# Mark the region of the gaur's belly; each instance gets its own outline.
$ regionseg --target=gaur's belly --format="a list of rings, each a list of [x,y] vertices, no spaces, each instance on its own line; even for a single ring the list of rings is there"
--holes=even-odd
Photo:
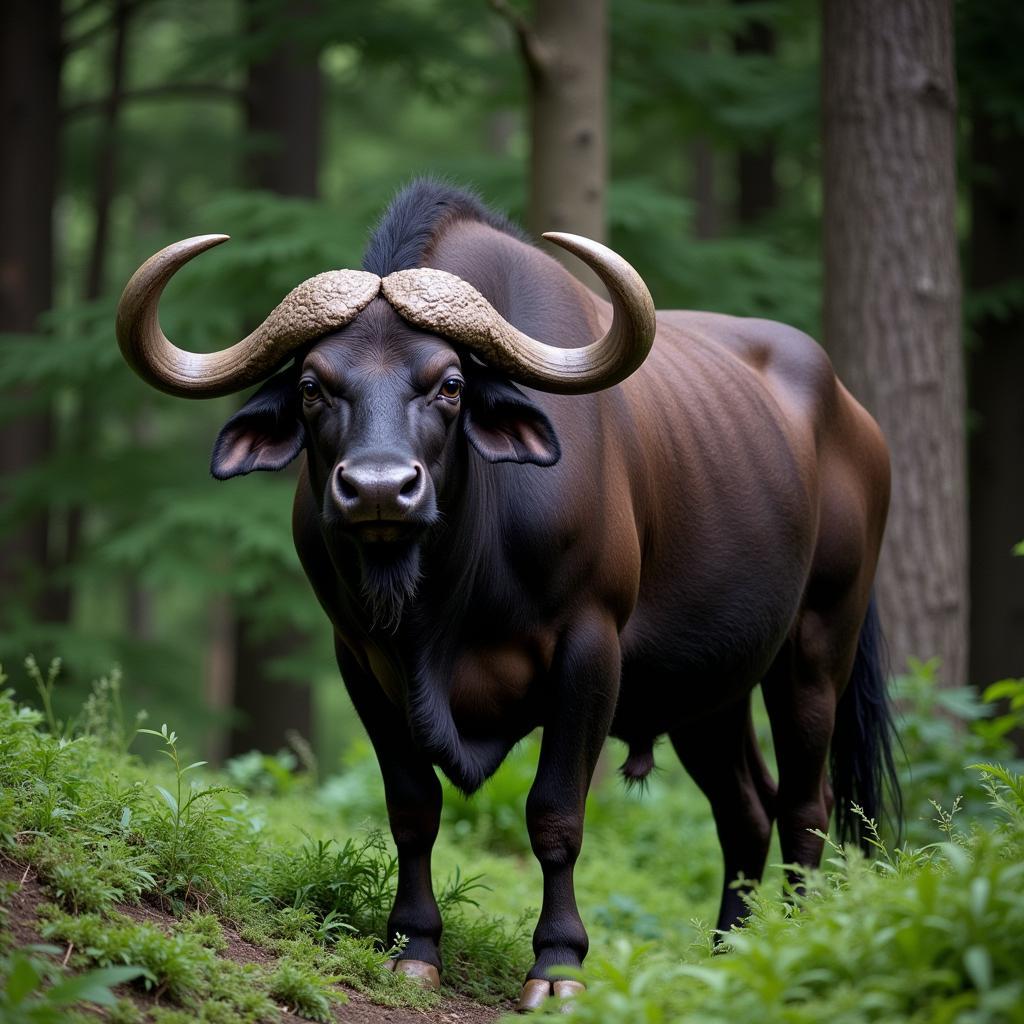
[[[796,581],[771,593],[747,593],[737,600],[678,607],[675,614],[661,605],[654,614],[641,605],[623,633],[623,666],[619,700],[611,734],[629,739],[645,735],[653,737],[673,729],[682,722],[696,720],[737,702],[760,682],[788,634],[799,608],[802,586]]]

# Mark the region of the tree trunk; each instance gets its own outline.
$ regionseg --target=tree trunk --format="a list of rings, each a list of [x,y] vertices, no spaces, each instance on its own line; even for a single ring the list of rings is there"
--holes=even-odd
[[[60,56],[60,0],[8,0],[0,6],[0,123],[3,127],[4,154],[0,166],[0,332],[34,333],[39,316],[51,306],[53,274],[52,212],[57,178]],[[45,411],[0,422],[0,506],[5,500],[6,484],[22,471],[42,462],[50,449],[51,427]],[[46,514],[39,514],[15,531],[0,539],[0,593],[11,594],[25,568],[34,567],[37,575],[46,563],[48,526]]]
[[[1012,556],[1011,547],[1024,537],[1024,473],[1021,469],[1021,453],[1024,448],[1024,402],[1020,393],[1024,377],[1024,309],[1018,299],[1004,316],[990,315],[974,323],[975,344],[969,350],[970,407],[973,416],[970,449],[971,628],[971,680],[980,687],[1002,678],[1024,676],[1024,558]],[[971,231],[969,247],[969,278],[973,289],[983,290],[1024,281],[1024,208],[1019,193],[1024,174],[1024,134],[1010,118],[997,126],[982,112],[976,110],[972,119],[971,156]]]
[[[317,196],[322,133],[321,128],[323,101],[322,79],[318,66],[318,54],[287,40],[277,46],[267,55],[249,66],[245,94],[247,137],[251,147],[247,155],[246,177],[251,186],[285,195],[313,198]],[[277,6],[285,18],[298,20],[309,16],[317,6],[312,0],[284,0]],[[247,0],[250,27],[255,30],[265,29],[260,15],[268,6],[260,0]]]
[[[963,352],[960,333],[960,289],[955,218],[956,101],[951,0],[825,0],[823,54],[825,341],[843,381],[879,420],[891,448],[893,471],[892,503],[877,585],[896,671],[903,669],[909,656],[941,659],[940,677],[947,683],[961,683],[966,679],[968,640],[967,542]]]
[[[757,222],[763,215],[777,207],[778,191],[775,173],[775,145],[769,140],[753,146],[741,148],[737,158],[737,215],[740,225],[750,225]],[[773,56],[776,50],[775,32],[768,22],[755,17],[749,19],[744,28],[734,39],[734,51],[741,56],[748,55]],[[742,7],[759,0],[734,0],[738,7]]]
[[[287,39],[249,67],[246,90],[247,137],[254,144],[246,164],[249,185],[283,195],[316,198],[321,145],[322,82],[316,53]],[[227,748],[232,757],[254,748],[272,752],[287,744],[286,734],[293,730],[308,739],[312,732],[312,689],[306,680],[283,681],[269,676],[268,663],[297,649],[304,641],[301,633],[285,628],[268,637],[256,639],[253,623],[240,615],[236,623],[234,658],[219,654],[212,663],[221,667],[226,662],[234,665],[233,705],[237,715]],[[290,20],[308,16],[316,5],[310,0],[281,0],[276,13]],[[249,24],[252,30],[266,30],[267,4],[261,0],[248,0]],[[223,697],[223,685],[211,675],[207,692]],[[231,611],[219,610],[222,621]],[[214,639],[222,639],[223,624]]]
[[[129,0],[115,0],[111,21],[112,37],[110,42],[109,89],[103,103],[97,137],[93,200],[94,226],[82,297],[89,302],[99,299],[104,289],[109,248],[110,213],[117,187],[118,129],[123,98],[128,28],[132,11]],[[72,616],[73,588],[69,582],[56,582],[75,561],[80,545],[85,510],[81,504],[73,504],[61,515],[51,511],[50,537],[47,565],[46,607],[50,621],[69,622]],[[93,396],[87,388],[78,394],[78,408],[73,411],[73,421],[67,428],[72,449],[83,458],[93,422]]]
[[[530,231],[538,237],[545,231],[567,231],[603,241],[606,235],[607,148],[607,0],[534,0],[532,24],[523,19],[501,1],[491,4],[511,22],[516,30],[529,78],[530,155],[527,223]],[[550,245],[547,249],[575,275],[592,287],[603,288],[591,271],[561,249]]]

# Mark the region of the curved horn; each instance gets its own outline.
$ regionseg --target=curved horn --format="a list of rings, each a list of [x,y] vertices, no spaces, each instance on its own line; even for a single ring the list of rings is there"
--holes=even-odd
[[[407,321],[467,345],[485,361],[520,383],[547,392],[582,394],[601,390],[623,381],[642,364],[652,345],[656,328],[654,304],[646,285],[630,264],[604,245],[577,235],[551,232],[542,236],[573,253],[596,272],[608,289],[613,309],[613,321],[606,335],[585,347],[564,349],[538,341],[509,324],[474,287],[459,278],[440,270],[420,268],[396,272],[383,279],[382,289],[389,302]]]
[[[159,299],[168,281],[186,263],[200,253],[229,239],[226,235],[202,235],[180,241],[161,250],[144,263],[128,281],[117,309],[116,332],[121,352],[132,369],[156,389],[183,397],[210,398],[238,391],[269,376],[295,348],[351,321],[379,292],[380,278],[362,271],[329,271],[307,280],[291,291],[256,330],[229,348],[211,354],[197,354],[178,348],[163,335],[158,318]]]

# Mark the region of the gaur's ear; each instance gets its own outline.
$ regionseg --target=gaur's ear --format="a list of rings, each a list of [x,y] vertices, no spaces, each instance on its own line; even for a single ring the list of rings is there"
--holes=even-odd
[[[468,441],[483,458],[491,463],[508,461],[548,466],[555,464],[561,456],[560,444],[552,424],[544,412],[513,385],[490,374],[474,374],[469,383],[461,420]]]
[[[271,377],[224,426],[215,441],[211,461],[211,473],[216,478],[222,480],[260,470],[279,470],[289,464],[302,450],[305,440],[305,426],[298,409],[295,374],[290,370]]]

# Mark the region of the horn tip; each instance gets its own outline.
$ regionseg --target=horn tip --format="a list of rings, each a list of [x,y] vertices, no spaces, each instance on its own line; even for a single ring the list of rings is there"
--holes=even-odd
[[[593,241],[583,236],[572,233],[556,231],[548,231],[542,233],[541,237],[545,240],[560,244],[564,242],[582,241],[586,242]]]

